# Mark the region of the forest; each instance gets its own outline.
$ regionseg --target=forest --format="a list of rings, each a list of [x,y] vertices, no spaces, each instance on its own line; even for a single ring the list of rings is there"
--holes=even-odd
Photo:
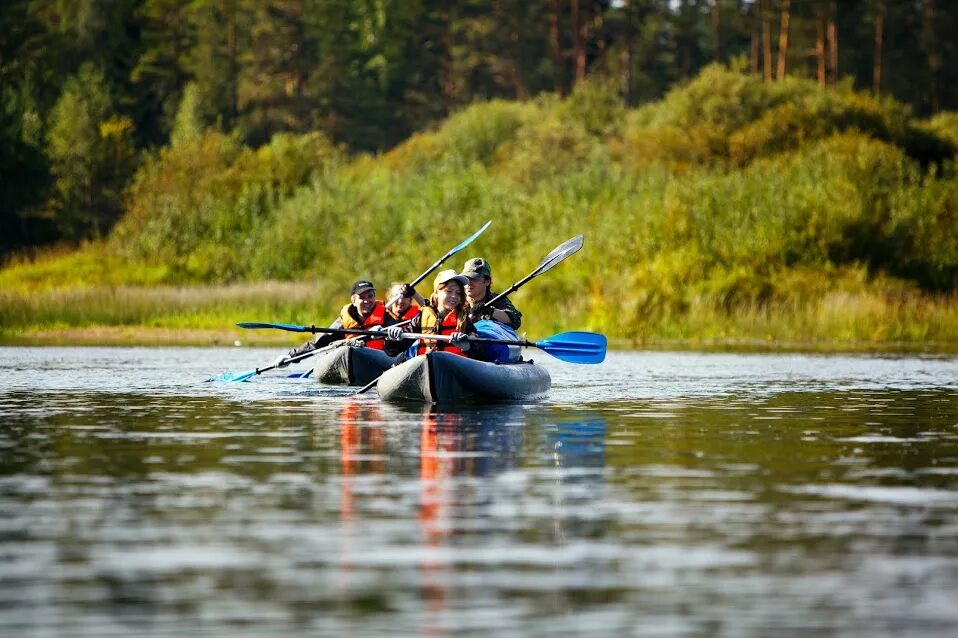
[[[489,99],[526,100],[542,94],[567,95],[578,83],[597,76],[613,82],[626,105],[636,106],[661,98],[674,84],[695,76],[708,63],[733,61],[770,82],[789,77],[811,78],[823,85],[849,80],[856,88],[899,99],[923,117],[957,107],[958,74],[954,60],[958,6],[938,0],[678,0],[474,0],[430,2],[391,0],[8,0],[0,15],[0,217],[5,230],[0,251],[105,236],[124,212],[124,192],[149,153],[170,143],[175,117],[185,96],[194,101],[193,112],[200,125],[231,134],[247,146],[262,147],[276,134],[317,132],[350,152],[387,150],[472,103]]]
[[[773,341],[924,344],[953,341],[958,325],[958,187],[953,160],[958,139],[958,79],[953,59],[958,7],[939,1],[564,0],[429,2],[282,0],[31,0],[8,2],[0,16],[0,215],[5,268],[0,273],[0,322],[4,338],[73,326],[142,326],[214,329],[245,311],[310,323],[332,313],[348,283],[361,273],[378,281],[407,280],[489,218],[495,223],[476,248],[497,264],[497,283],[504,286],[534,266],[556,243],[584,231],[588,241],[582,255],[521,294],[533,328],[561,328],[568,319],[634,342]]]

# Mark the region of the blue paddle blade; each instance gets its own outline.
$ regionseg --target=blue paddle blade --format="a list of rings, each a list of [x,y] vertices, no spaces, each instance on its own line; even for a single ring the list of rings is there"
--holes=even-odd
[[[563,361],[580,364],[597,364],[602,362],[605,358],[607,347],[607,340],[604,335],[588,332],[573,332],[561,333],[534,343],[536,347]]]
[[[477,231],[473,235],[466,239],[448,252],[446,257],[450,256],[469,245],[491,225],[492,221],[489,220]]]
[[[287,375],[287,378],[308,378],[312,373],[314,369],[309,369],[309,370],[291,373]]]
[[[273,323],[251,322],[241,322],[236,324],[239,327],[246,329],[277,329],[295,332],[310,332],[310,327],[292,324]]]
[[[256,375],[258,371],[254,370],[246,372],[240,373],[224,373],[207,380],[210,382],[218,381],[233,382],[239,382],[246,381]]]

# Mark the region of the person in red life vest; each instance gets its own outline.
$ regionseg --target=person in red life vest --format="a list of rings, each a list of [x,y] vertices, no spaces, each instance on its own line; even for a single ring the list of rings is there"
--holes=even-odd
[[[416,345],[416,354],[424,354],[431,351],[443,351],[482,360],[482,349],[481,344],[469,341],[468,336],[476,336],[474,325],[468,316],[465,306],[465,289],[466,279],[450,269],[442,271],[434,279],[434,292],[428,305],[423,306],[407,327],[394,326],[386,329],[387,338],[384,349],[387,354],[396,356],[409,350],[411,346]],[[451,336],[453,341],[442,341],[401,339],[402,332],[416,332],[426,334],[438,334]],[[405,358],[401,355],[397,360],[399,364]]]
[[[467,278],[468,282],[465,287],[467,309],[473,322],[479,321],[483,319],[491,319],[517,330],[521,324],[522,313],[517,310],[508,297],[501,298],[488,307],[482,308],[483,304],[495,298],[498,293],[491,291],[492,281],[491,266],[488,261],[482,258],[473,258],[466,261],[461,275]]]
[[[350,302],[341,309],[339,317],[328,327],[340,329],[380,330],[396,322],[387,312],[384,303],[376,298],[376,288],[369,280],[358,280],[351,288]],[[277,367],[284,367],[289,364],[289,359],[326,346],[343,339],[342,335],[326,334],[320,333],[300,347],[292,349],[285,355],[278,358],[274,363]],[[348,345],[364,346],[382,350],[384,343],[383,339],[353,341]],[[354,339],[353,335],[345,339]]]
[[[386,298],[388,300],[398,296],[398,300],[386,308],[386,311],[388,316],[386,326],[390,325],[403,321],[411,319],[417,315],[421,307],[427,305],[426,300],[409,284],[394,281],[391,285]],[[417,305],[412,305],[414,300]]]

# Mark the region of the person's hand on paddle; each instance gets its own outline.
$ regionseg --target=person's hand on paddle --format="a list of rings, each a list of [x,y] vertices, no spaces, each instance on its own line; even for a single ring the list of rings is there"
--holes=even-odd
[[[491,320],[494,312],[495,312],[495,307],[483,305],[471,310],[471,318],[473,322],[477,322],[481,320]]]
[[[451,334],[451,344],[457,347],[464,352],[468,351],[472,347],[468,337],[465,333],[459,332],[455,332]]]
[[[287,367],[290,363],[289,357],[285,355],[282,355],[273,362],[272,366],[276,368],[282,368]]]
[[[399,326],[392,326],[385,329],[387,340],[392,341],[402,341],[403,328]]]
[[[401,295],[405,298],[413,298],[416,294],[416,289],[410,284],[406,283],[402,285],[400,291]]]

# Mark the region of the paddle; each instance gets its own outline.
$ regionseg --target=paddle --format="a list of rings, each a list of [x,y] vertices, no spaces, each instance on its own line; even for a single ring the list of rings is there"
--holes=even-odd
[[[556,334],[548,338],[533,342],[526,340],[513,340],[478,338],[467,337],[468,342],[513,345],[524,347],[535,347],[565,362],[580,364],[599,364],[605,359],[607,348],[607,338],[602,334],[587,332],[574,331]],[[402,333],[402,339],[415,338],[429,340],[451,342],[453,337],[446,335],[407,333]],[[356,395],[363,394],[374,386],[378,381],[378,377],[354,393]]]
[[[537,276],[544,273],[560,263],[566,258],[579,251],[583,247],[584,239],[583,235],[577,235],[561,244],[548,254],[532,272],[524,278],[513,284],[507,289],[490,300],[482,304],[481,308],[491,307],[493,303],[517,290],[523,285]],[[378,380],[378,378],[359,390],[356,394],[362,394],[372,387]],[[603,347],[603,358],[604,356],[604,345]]]
[[[527,282],[551,269],[582,248],[584,241],[583,235],[578,235],[564,242],[548,254],[542,261],[535,270],[489,301],[484,303],[482,307],[487,307],[496,301],[514,292]],[[333,334],[365,334],[361,331],[359,332],[336,329],[290,324],[251,322],[237,323],[239,327],[250,329],[270,328],[296,332],[323,332]],[[415,281],[413,286],[419,282],[446,259],[469,243],[492,222],[489,222],[475,234],[448,253]],[[394,303],[396,299],[389,300]]]
[[[534,342],[526,340],[507,340],[466,337],[469,341],[479,343],[490,343],[538,348],[562,360],[572,363],[601,363],[604,359],[607,341],[605,336],[597,333],[575,331],[558,334],[546,339]],[[277,328],[299,332],[314,332],[336,334],[384,337],[384,331],[324,328],[313,326],[301,326],[288,324],[244,323],[236,324],[243,328]],[[403,332],[400,339],[419,339],[439,341],[451,341],[451,336],[443,335]]]
[[[474,343],[484,343],[510,345],[524,347],[535,347],[565,362],[581,364],[598,364],[604,360],[607,348],[607,340],[604,335],[590,332],[572,331],[557,334],[547,338],[533,342],[525,339],[519,339],[515,340],[466,337],[465,340]],[[418,333],[402,333],[402,339],[418,339],[451,342],[453,337],[447,335],[426,334]]]
[[[225,373],[207,380],[208,381],[242,382],[247,380],[264,372],[281,367],[277,364],[273,364],[265,367],[239,373]],[[326,352],[338,347],[345,345],[346,341],[338,341],[328,346],[299,355],[289,359],[288,363],[295,363],[320,353]],[[304,374],[300,373],[299,377],[308,376],[309,373]],[[288,375],[291,377],[295,375]]]
[[[493,221],[489,220],[479,230],[450,250],[442,257],[433,264],[409,285],[413,288],[429,275],[430,273],[444,263],[445,261],[470,244],[490,226]],[[402,297],[399,295],[395,295],[385,303],[387,308],[391,306]]]
[[[326,328],[313,325],[307,326],[293,324],[277,323],[255,322],[241,322],[236,324],[239,327],[246,329],[277,329],[294,332],[305,333],[318,333],[344,335],[378,336],[385,339],[385,332],[359,329]]]
[[[532,279],[546,272],[563,261],[566,258],[577,252],[582,248],[584,240],[583,235],[577,235],[561,244],[552,251],[542,260],[537,268],[528,275],[508,288],[489,301],[482,304],[481,308],[487,308],[500,299],[507,296]]]
[[[281,367],[274,364],[266,367],[240,373],[224,373],[207,381],[221,381],[240,382],[245,381],[264,372]],[[303,353],[289,359],[287,364],[296,363],[307,358],[330,351],[335,348],[347,345],[346,340],[340,340],[322,348]],[[320,332],[320,329],[310,330],[306,327],[289,324],[265,324],[250,323],[237,325],[246,328],[266,328],[281,327],[281,329],[299,332]],[[310,376],[311,370],[304,373],[293,373],[286,376],[290,378],[304,378]],[[384,332],[374,331],[365,331],[367,332],[384,338]],[[393,325],[400,326],[408,324],[412,320],[406,320]],[[312,326],[308,328],[316,328]]]
[[[489,220],[477,231],[454,247],[433,264],[410,284],[413,288],[449,258],[470,244],[490,226],[493,221]],[[296,332],[325,332],[333,334],[356,334],[348,332],[336,332],[332,329],[320,329],[313,326],[308,327],[291,324],[249,323],[236,324],[241,327],[250,329],[257,328],[272,328]],[[221,380],[228,381],[245,381],[266,371],[274,369],[279,366],[272,365],[262,368],[258,368],[254,370],[236,374],[227,373],[208,380],[213,381]],[[290,363],[318,354],[338,345],[333,343],[331,346],[307,353],[298,357],[290,359]],[[392,306],[402,296],[396,295],[385,303],[386,307]],[[409,322],[406,321],[395,325],[402,325]]]

